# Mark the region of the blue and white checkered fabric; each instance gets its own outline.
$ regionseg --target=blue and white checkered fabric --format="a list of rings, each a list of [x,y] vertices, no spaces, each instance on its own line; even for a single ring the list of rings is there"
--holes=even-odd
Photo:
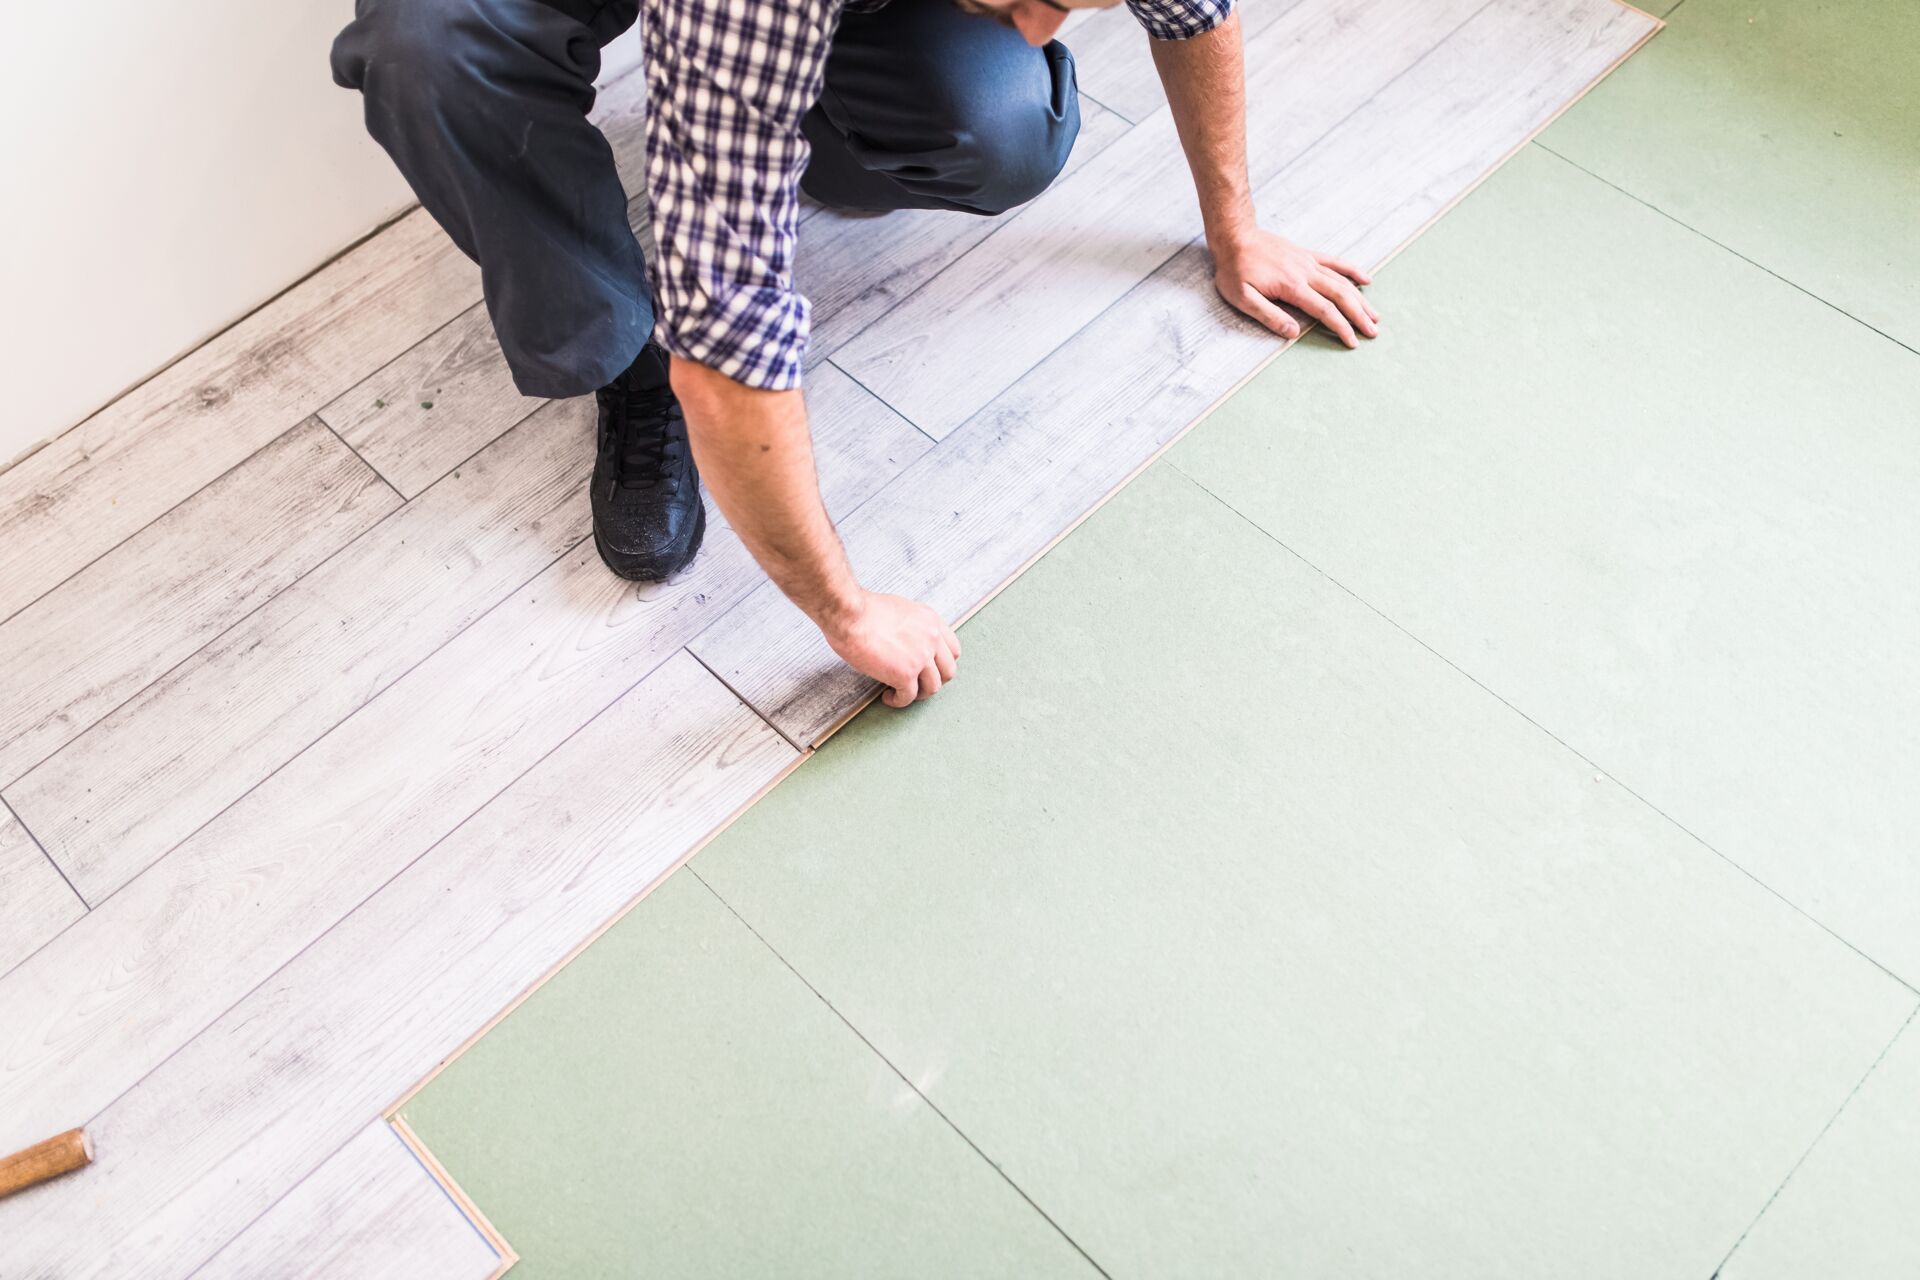
[[[872,12],[887,0],[644,0],[642,19],[649,92],[646,116],[647,176],[657,254],[653,265],[659,338],[670,351],[756,388],[785,389],[799,386],[809,330],[809,304],[793,287],[792,268],[798,221],[797,186],[810,154],[799,125],[819,95],[826,56],[843,7]],[[1134,15],[1154,39],[1184,39],[1209,31],[1230,14],[1234,0],[1126,0]]]

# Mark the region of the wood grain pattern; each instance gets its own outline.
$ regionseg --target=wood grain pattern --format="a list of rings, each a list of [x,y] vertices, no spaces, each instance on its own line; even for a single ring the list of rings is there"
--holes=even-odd
[[[0,807],[0,976],[7,972],[86,912],[86,907],[24,827],[6,810]]]
[[[197,1271],[194,1280],[381,1280],[402,1276],[422,1280],[485,1280],[501,1269],[502,1257],[388,1125],[378,1120],[364,1125],[350,1140]]]
[[[0,1027],[0,1145],[20,1131],[48,1130],[51,1110],[90,1114],[118,1095],[663,661],[764,579],[735,537],[715,521],[695,573],[641,591],[607,573],[589,542],[578,546],[333,729],[0,981],[0,1000],[11,1016]],[[815,396],[825,483],[836,510],[847,492],[872,492],[928,442],[844,378],[837,401]]]
[[[967,614],[1278,348],[1217,299],[1202,246],[1192,244],[951,436],[841,529],[856,568],[872,587],[923,597],[953,619]],[[1408,238],[1579,91],[1651,31],[1648,20],[1607,0],[1497,0],[1443,46],[1415,63],[1393,87],[1268,181],[1267,200],[1292,199],[1290,224],[1331,251],[1378,258]],[[761,589],[693,644],[696,653],[794,741],[813,744],[829,734],[872,695],[872,684],[840,664],[804,617],[775,592]],[[1526,75],[1544,87],[1514,86],[1516,49]]]
[[[478,302],[391,363],[322,408],[318,415],[402,494],[412,498],[547,402],[518,393],[485,306]],[[638,226],[645,222],[647,206],[642,196],[631,201],[628,215]]]
[[[936,439],[946,435],[1191,241],[1200,222],[1191,183],[1168,179],[1185,165],[1170,113],[1156,113],[1026,208],[1009,224],[841,349],[833,360]],[[1483,0],[1437,0],[1412,8],[1393,0],[1305,0],[1247,43],[1250,180],[1259,187],[1441,41],[1482,5]]]
[[[13,781],[182,659],[304,574],[400,504],[393,492],[322,424],[309,419],[0,625],[0,652],[6,655],[7,680],[0,687],[0,788]]]
[[[538,414],[131,699],[8,789],[7,797],[85,898],[98,902],[573,546],[588,530],[585,489],[592,464],[591,403],[568,401]]]
[[[1020,215],[1018,209],[991,218],[939,210],[901,210],[878,217],[821,209],[805,223],[796,260],[796,284],[813,304],[813,327],[807,357],[814,366],[976,245]],[[1117,115],[1089,102],[1083,105],[1081,132],[1062,175],[1072,173],[1115,142],[1131,126]]]
[[[1263,211],[1310,242],[1341,246],[1340,251],[1365,263],[1380,265],[1616,65],[1659,30],[1660,20],[1612,0],[1495,0],[1444,43],[1255,193]],[[1421,119],[1423,132],[1410,138],[1403,122]]]
[[[1108,9],[1075,11],[1059,37],[1074,55],[1081,93],[1135,124],[1165,105],[1165,95],[1152,56],[1150,44],[1139,22],[1123,4]],[[1241,19],[1243,40],[1250,40],[1284,15],[1299,0],[1240,0],[1236,7]]]
[[[660,878],[716,827],[784,773],[798,754],[683,652],[610,707],[104,1112],[93,1124],[102,1153],[84,1234],[59,1229],[60,1212],[15,1213],[0,1204],[0,1235],[15,1240],[19,1256],[76,1280],[178,1275],[262,1210],[515,997]]]
[[[438,328],[481,297],[478,272],[422,210],[414,210],[5,472],[0,472],[0,619],[10,616]],[[604,90],[602,112],[613,116],[639,87],[631,75]]]

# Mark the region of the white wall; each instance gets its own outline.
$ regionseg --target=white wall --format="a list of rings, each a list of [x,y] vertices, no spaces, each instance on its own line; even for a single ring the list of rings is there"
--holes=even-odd
[[[334,33],[352,17],[352,0],[96,0],[84,5],[54,3],[8,6],[0,91],[0,422],[0,467],[79,420],[158,367],[238,318],[412,202],[406,187],[360,125],[360,97],[332,85],[326,54]],[[609,72],[631,65],[638,46],[631,35],[608,54]]]

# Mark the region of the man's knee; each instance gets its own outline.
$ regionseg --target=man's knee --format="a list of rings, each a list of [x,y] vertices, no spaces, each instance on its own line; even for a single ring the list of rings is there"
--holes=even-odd
[[[336,84],[361,91],[369,98],[371,124],[377,109],[409,114],[423,110],[457,117],[462,106],[490,92],[491,70],[501,62],[502,47],[514,44],[518,33],[494,11],[506,9],[490,0],[361,0],[355,20],[338,35],[331,49],[331,69]]]
[[[960,149],[965,153],[964,170],[973,176],[974,187],[964,202],[984,214],[997,214],[1030,201],[1046,190],[1064,167],[1079,127],[1076,109],[1064,121],[1047,121],[1033,112],[970,121],[958,132]]]

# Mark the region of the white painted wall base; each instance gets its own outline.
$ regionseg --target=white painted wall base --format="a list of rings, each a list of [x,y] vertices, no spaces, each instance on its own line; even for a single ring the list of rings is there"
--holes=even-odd
[[[104,0],[83,8],[57,5],[21,6],[8,19],[9,67],[0,81],[0,173],[6,174],[0,228],[0,366],[6,370],[8,412],[0,417],[0,468],[66,429],[182,353],[238,319],[410,204],[411,195],[383,153],[363,132],[359,96],[332,85],[326,56],[334,33],[352,17],[351,0],[317,4],[263,4],[250,0],[185,0],[165,5]],[[633,66],[639,47],[631,34],[607,53],[609,76]]]

